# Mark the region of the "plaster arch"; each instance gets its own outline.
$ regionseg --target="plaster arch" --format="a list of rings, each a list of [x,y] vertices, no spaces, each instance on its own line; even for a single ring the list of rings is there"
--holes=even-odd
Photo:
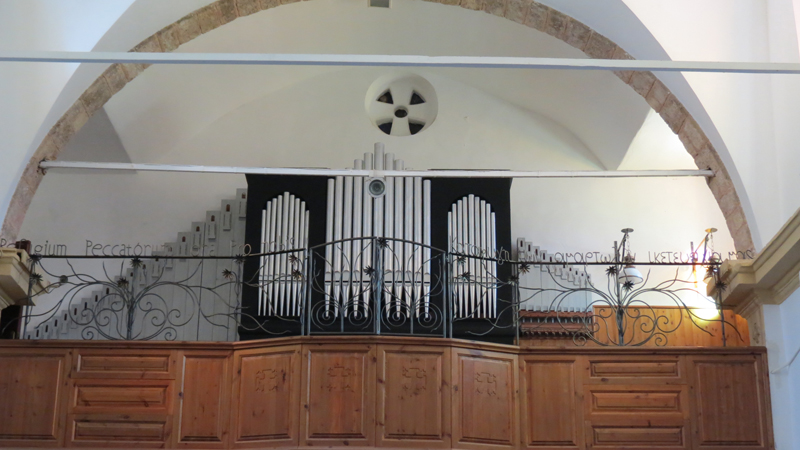
[[[716,175],[708,180],[708,184],[723,214],[737,251],[753,250],[753,240],[740,199],[729,174],[715,149],[699,125],[682,104],[652,72],[621,71],[614,73],[645,99],[679,137],[699,168],[713,170]],[[13,195],[0,234],[8,240],[16,240],[27,210],[44,174],[37,166],[43,159],[55,159],[68,142],[96,111],[127,84],[147,68],[147,64],[113,64],[99,77],[89,87],[48,132],[26,167]],[[487,12],[544,32],[582,51],[592,59],[633,59],[625,50],[581,22],[554,9],[532,0],[432,0],[438,3]],[[169,52],[199,36],[242,17],[295,1],[261,0],[218,0],[187,15],[145,39],[131,50],[137,52]]]

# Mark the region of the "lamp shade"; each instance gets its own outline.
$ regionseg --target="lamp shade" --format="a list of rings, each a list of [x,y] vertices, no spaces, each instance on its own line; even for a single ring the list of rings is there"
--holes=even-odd
[[[618,280],[620,284],[624,284],[626,282],[631,282],[635,285],[640,283],[644,280],[641,272],[632,265],[626,265],[619,275]]]

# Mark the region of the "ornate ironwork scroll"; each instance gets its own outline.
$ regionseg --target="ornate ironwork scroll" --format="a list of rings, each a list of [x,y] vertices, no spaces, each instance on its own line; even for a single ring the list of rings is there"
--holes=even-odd
[[[236,340],[242,333],[262,337],[297,334],[389,334],[494,339],[524,335],[571,337],[575,343],[624,346],[664,345],[685,319],[708,334],[701,324],[711,321],[700,317],[685,302],[687,295],[701,295],[689,280],[680,280],[678,271],[668,280],[650,283],[650,271],[645,278],[632,267],[635,263],[626,253],[627,232],[611,262],[577,263],[504,260],[477,249],[470,254],[449,252],[408,240],[370,237],[343,239],[307,249],[294,249],[233,257],[154,257],[124,259],[33,256],[30,285],[46,277],[51,284],[40,292],[30,292],[29,297],[47,306],[44,311],[23,315],[21,328],[26,339],[49,338],[128,340]],[[719,293],[724,287],[719,284],[719,261],[702,258],[687,264],[667,264],[677,268],[693,266],[715,283]],[[719,301],[709,300],[718,311],[723,335],[735,327],[724,319]],[[605,283],[599,287],[587,273],[593,268],[604,268]],[[662,311],[667,304],[687,313],[668,318]],[[536,270],[541,282],[535,286],[520,280]],[[256,262],[251,276],[243,276],[244,262],[249,258]],[[249,289],[257,302],[243,303],[242,294]]]

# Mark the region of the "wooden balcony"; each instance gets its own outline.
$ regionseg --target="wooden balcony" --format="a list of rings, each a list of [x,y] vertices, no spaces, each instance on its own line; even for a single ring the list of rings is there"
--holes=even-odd
[[[757,347],[719,348],[528,348],[435,338],[338,336],[334,337],[300,337],[230,343],[166,342],[1,341],[0,350],[0,447],[67,447],[184,448],[188,449],[354,447],[492,449],[666,448],[671,449],[772,449],[772,427],[765,348]]]

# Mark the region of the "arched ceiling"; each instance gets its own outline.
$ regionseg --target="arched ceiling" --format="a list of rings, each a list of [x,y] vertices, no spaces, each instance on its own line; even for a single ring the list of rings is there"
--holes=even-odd
[[[391,10],[367,7],[365,3],[339,0],[316,0],[283,6],[267,14],[254,14],[207,33],[182,46],[180,52],[319,53],[466,55],[490,55],[582,58],[582,52],[551,36],[495,16],[428,2],[395,0]],[[319,82],[342,69],[318,67],[282,67],[156,66],[148,69],[104,106],[134,162],[153,162],[159,160],[175,147],[200,132],[205,126],[248,102],[305,83]],[[439,69],[424,72],[462,83],[523,110],[548,118],[570,132],[589,149],[599,168],[614,170],[618,167],[650,108],[644,100],[610,72]],[[342,85],[339,89],[332,88],[319,103],[363,101],[363,94]],[[341,83],[364,85],[364,80],[377,77],[391,69],[347,69],[359,75]],[[389,138],[398,146],[414,145],[414,138]],[[346,91],[348,97],[336,98]]]
[[[701,167],[713,166],[724,176],[712,181],[711,188],[726,216],[729,228],[736,231],[740,243],[744,246],[750,246],[750,231],[747,223],[747,219],[753,219],[750,207],[739,177],[729,155],[714,126],[691,91],[686,92],[686,84],[682,76],[658,76],[664,84],[660,88],[662,93],[666,91],[667,99],[672,102],[667,109],[667,101],[653,106],[662,115],[675,133],[681,130],[681,139],[690,153],[695,156],[696,163]],[[552,106],[560,106],[564,102],[558,103],[543,101],[549,110],[536,109],[536,100],[541,100],[541,96],[532,96],[536,98],[522,98],[518,95],[514,95],[513,83],[504,83],[506,76],[491,76],[483,80],[460,80],[468,85],[490,95],[494,98],[534,114],[538,117],[545,117],[567,130],[576,139],[583,141],[583,135],[590,135],[595,131],[593,146],[583,143],[600,163],[600,167],[614,168],[618,166],[626,150],[617,150],[621,147],[612,143],[605,148],[611,148],[611,152],[603,150],[604,144],[609,144],[610,138],[604,143],[601,132],[610,130],[602,119],[609,120],[613,127],[620,118],[627,120],[631,116],[625,116],[631,111],[624,111],[618,116],[619,110],[603,108],[605,114],[596,114],[600,121],[580,121],[581,125],[590,124],[595,125],[594,129],[590,126],[586,130],[563,122],[574,120],[575,110],[568,114],[562,114],[563,119],[559,120],[558,110]],[[618,41],[622,48],[631,49],[632,56],[642,58],[662,58],[664,54],[659,44],[626,5],[633,0],[609,0],[579,8],[576,13],[570,10],[575,8],[558,0],[547,0],[542,3],[553,5],[557,9],[570,13]],[[94,49],[123,50],[171,20],[175,20],[179,14],[210,3],[203,0],[178,0],[166,3],[153,0],[136,0],[131,6],[116,22],[97,43]],[[81,66],[64,87],[31,143],[27,153],[32,152],[48,128],[58,117],[65,105],[70,105],[81,93],[84,88],[99,74],[101,69],[96,66]],[[239,16],[245,16],[260,9],[271,8],[270,14],[291,8],[304,7],[309,3],[294,4],[275,9],[278,5],[276,1],[258,0],[219,0],[212,7],[217,8],[232,8],[235,1]],[[394,53],[390,49],[397,47],[397,41],[385,42],[379,38],[384,27],[373,27],[371,33],[359,34],[364,30],[370,30],[371,22],[359,22],[344,32],[344,39],[352,49],[354,43],[366,39],[372,39],[383,44],[383,51],[369,53]],[[474,8],[506,15],[505,27],[519,27],[511,22],[516,19],[509,16],[506,8],[512,8],[512,4],[521,5],[526,9],[531,2],[508,0],[461,0],[461,7],[467,9]],[[9,212],[4,225],[4,230],[17,230],[32,195],[25,193],[25,185],[19,184],[13,198],[28,199],[13,205],[14,210]],[[560,20],[574,24],[574,20],[553,9],[546,13],[547,23],[535,27],[549,34],[562,34],[559,38],[569,42],[569,37],[556,29],[552,31],[549,27]],[[457,46],[448,48],[446,54],[453,54],[452,48],[480,49],[489,29],[482,29],[482,22],[476,29],[483,31],[477,40],[466,39],[458,42]],[[526,49],[521,53],[526,55],[530,47],[526,41],[515,41],[500,54],[513,54],[516,49]],[[219,29],[209,33],[204,31],[200,37],[193,42],[196,33],[187,39],[191,42],[181,47],[182,52],[193,43],[201,42],[216,33]],[[309,42],[309,36],[313,37],[320,27],[316,27],[292,43],[300,44]],[[636,131],[630,133],[623,127],[622,132],[611,137],[629,142]],[[411,23],[413,30],[408,36],[416,36],[418,17],[412,15],[407,18],[406,27]],[[531,92],[531,84],[523,81],[516,89],[517,92]],[[180,132],[171,136],[175,143],[193,134],[191,132],[182,134]],[[146,77],[139,77],[130,83],[124,91],[132,91],[131,87],[141,83]],[[177,116],[172,115],[158,125],[168,128],[174,124],[169,121]],[[139,117],[145,118],[162,109],[157,106]],[[585,97],[586,93],[573,88],[570,93],[576,94],[576,97]],[[213,116],[223,117],[225,113],[211,114],[205,117],[209,122],[215,120]],[[605,106],[604,102],[593,99],[588,102],[593,106]],[[121,131],[122,142],[135,143],[138,139],[127,139]],[[447,26],[430,22],[431,27],[447,30]],[[375,22],[389,21],[400,14],[393,14]],[[28,191],[35,192],[39,177],[37,177]],[[462,11],[474,16],[487,16],[480,12]],[[218,97],[230,102],[231,97],[220,93]],[[331,17],[321,16],[317,19],[323,24]],[[684,122],[688,124],[688,135],[683,134]],[[157,131],[157,127],[149,129],[140,130],[146,134],[152,131]],[[585,86],[592,83],[579,82],[572,86]],[[627,80],[629,84],[636,90],[636,83],[632,80]],[[586,49],[587,53],[595,57],[610,57],[600,56]],[[74,128],[79,129],[84,122],[77,121]],[[68,115],[66,123],[71,125],[73,116]],[[563,50],[567,53],[574,50],[565,45]],[[15,162],[15,158],[20,155],[15,154],[10,159],[13,166]],[[130,115],[130,111],[124,108],[124,112],[121,116]],[[236,104],[230,105],[229,112],[237,108]],[[162,143],[160,151],[169,151]],[[726,190],[720,190],[721,186],[732,186]],[[608,42],[611,46],[620,50],[613,42]],[[750,220],[751,226],[755,228],[755,220]],[[278,36],[277,41],[284,41],[283,36]],[[645,96],[647,91],[641,92],[637,91],[640,95]],[[402,53],[420,53],[406,50]],[[687,111],[692,115],[686,121]],[[512,89],[504,90],[508,85],[512,85]],[[460,54],[470,54],[468,49]],[[483,55],[493,54],[484,50]],[[253,17],[244,17],[239,20],[246,20]],[[263,13],[254,16],[263,18]],[[702,156],[694,155],[699,150]],[[395,4],[406,3],[396,0]],[[650,96],[647,101],[653,105]],[[35,165],[29,165],[35,172]],[[69,111],[77,111],[71,106]],[[734,192],[726,197],[726,192]],[[429,5],[437,8],[442,5]],[[110,111],[112,106],[112,102],[108,105]],[[592,115],[585,113],[584,118]],[[447,0],[441,0],[445,3],[451,3]],[[725,201],[728,197],[734,201]],[[116,120],[111,113],[112,121]],[[238,14],[235,10],[233,18]],[[578,27],[586,27],[583,23]],[[325,46],[317,44],[317,48]],[[224,111],[224,107],[216,110]],[[41,150],[48,146],[42,145]],[[601,40],[605,38],[598,34]],[[672,96],[667,89],[672,90]],[[686,103],[685,110],[682,101]],[[121,122],[118,117],[115,122]],[[735,185],[736,191],[731,190]],[[363,4],[359,7],[367,8]],[[199,109],[191,111],[197,113]],[[78,104],[79,109],[84,107]],[[538,43],[535,47],[539,50]],[[655,79],[650,75],[650,80]],[[170,51],[174,47],[165,50]],[[639,120],[643,120],[643,114]],[[138,134],[132,131],[132,135]],[[52,152],[46,152],[49,156]],[[347,3],[343,2],[339,6]]]

